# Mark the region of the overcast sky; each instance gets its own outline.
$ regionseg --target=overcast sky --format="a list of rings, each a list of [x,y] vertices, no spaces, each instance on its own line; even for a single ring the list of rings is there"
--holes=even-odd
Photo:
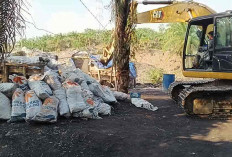
[[[29,9],[31,16],[26,16],[27,20],[32,22],[33,20],[37,27],[45,29],[50,31],[54,33],[65,33],[73,31],[81,32],[88,28],[95,29],[103,29],[101,25],[97,21],[87,10],[82,4],[79,0],[28,0],[30,4]],[[93,14],[99,19],[102,25],[108,29],[112,29],[114,22],[110,21],[111,17],[111,10],[109,6],[111,0],[82,0]],[[202,3],[210,7],[216,11],[220,12],[232,9],[232,0],[194,0],[197,2]],[[47,32],[38,30],[31,25],[27,23],[26,33],[26,37],[28,38],[37,36],[41,36],[48,33]],[[154,8],[156,6],[139,6],[138,11],[141,12]],[[149,27],[155,29],[159,28],[157,24],[144,24],[138,27]]]

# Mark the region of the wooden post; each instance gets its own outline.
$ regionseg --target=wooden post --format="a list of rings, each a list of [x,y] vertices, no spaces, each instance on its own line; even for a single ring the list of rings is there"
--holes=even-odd
[[[27,67],[25,66],[23,66],[23,76],[26,77],[26,71]]]
[[[9,69],[7,65],[6,66],[4,62],[3,64],[3,82],[8,82],[9,80],[9,70],[7,69]]]

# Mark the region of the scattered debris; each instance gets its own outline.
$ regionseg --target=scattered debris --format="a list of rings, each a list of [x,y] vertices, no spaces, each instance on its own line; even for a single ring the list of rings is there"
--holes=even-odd
[[[130,101],[130,96],[127,94],[122,92],[114,91],[113,92],[113,93],[115,97],[118,101]]]
[[[140,98],[132,98],[131,100],[132,104],[136,106],[136,107],[148,109],[147,110],[155,111],[158,110],[158,107],[153,106],[152,104],[145,100]]]

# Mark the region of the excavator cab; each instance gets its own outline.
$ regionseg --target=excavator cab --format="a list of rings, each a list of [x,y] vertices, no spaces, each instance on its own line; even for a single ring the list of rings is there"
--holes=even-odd
[[[185,41],[183,55],[183,75],[191,77],[197,77],[202,78],[200,77],[219,78],[214,73],[232,73],[232,12],[224,12],[226,13],[214,14],[195,18],[190,21],[188,25]]]

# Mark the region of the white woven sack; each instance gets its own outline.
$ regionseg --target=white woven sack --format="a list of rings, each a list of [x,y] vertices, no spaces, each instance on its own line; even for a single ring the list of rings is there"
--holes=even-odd
[[[85,103],[81,93],[82,93],[81,87],[79,86],[72,86],[74,87],[69,87],[66,91],[67,97],[67,101],[69,105],[70,111],[72,113],[78,112],[82,111],[87,108],[87,107],[86,103]]]
[[[60,89],[62,85],[61,82],[60,83],[58,76],[59,78],[59,74],[55,72],[51,71],[47,71],[44,75],[45,76],[44,79],[47,84],[54,90],[56,90]]]
[[[40,122],[53,123],[57,122],[57,120],[58,112],[57,114],[59,100],[54,96],[51,97],[47,98],[46,98],[39,113],[37,113],[35,117],[32,120],[35,122]]]
[[[17,89],[18,85],[13,83],[1,83],[0,86],[0,92],[7,96],[8,98],[12,98],[12,96],[15,90]]]
[[[105,103],[99,103],[101,104],[97,104],[99,105],[96,107],[99,114],[104,115],[111,115],[111,106]]]
[[[10,122],[24,121],[26,117],[26,106],[24,92],[21,88],[17,88],[12,97],[12,109]]]
[[[36,94],[40,99],[44,100],[49,97],[53,95],[51,88],[43,81],[29,81],[29,88],[30,86],[31,90],[34,90]]]
[[[28,121],[33,120],[33,119],[40,111],[42,107],[42,103],[33,90],[28,91],[25,95],[26,107],[26,120]]]
[[[11,108],[10,101],[4,94],[0,93],[0,119],[6,120],[10,119],[11,113]]]
[[[62,89],[55,90],[54,93],[55,96],[57,96],[55,97],[59,99],[59,111],[58,109],[60,116],[70,117],[71,116],[68,103],[67,100],[67,98],[66,93],[64,88],[60,88]]]

